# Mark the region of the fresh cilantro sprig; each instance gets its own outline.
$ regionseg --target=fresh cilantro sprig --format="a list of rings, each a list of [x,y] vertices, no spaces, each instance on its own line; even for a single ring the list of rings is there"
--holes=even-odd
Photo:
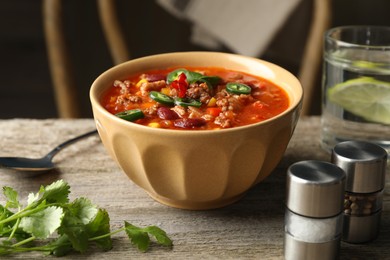
[[[41,186],[37,194],[30,193],[27,200],[27,206],[23,207],[19,200],[17,191],[10,187],[3,187],[3,193],[7,200],[4,206],[0,204],[0,249],[0,256],[15,253],[37,251],[58,256],[62,256],[72,251],[83,253],[87,250],[90,244],[94,243],[100,248],[105,251],[112,249],[112,241],[111,236],[120,232],[125,232],[131,241],[140,251],[144,252],[148,250],[151,241],[150,237],[154,237],[157,243],[166,246],[172,246],[172,241],[163,230],[156,226],[150,226],[142,228],[133,225],[125,221],[123,227],[113,231],[110,230],[110,222],[109,215],[106,210],[98,207],[85,197],[78,198],[71,202],[69,201],[70,187],[65,181],[59,180],[45,187]]]

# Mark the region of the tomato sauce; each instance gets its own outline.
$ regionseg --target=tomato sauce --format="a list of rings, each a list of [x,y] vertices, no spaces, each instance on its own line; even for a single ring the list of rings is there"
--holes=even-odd
[[[260,77],[237,71],[214,67],[182,67],[148,71],[122,79],[116,80],[101,100],[102,105],[111,113],[121,117],[121,112],[130,111],[132,117],[125,119],[146,126],[170,129],[182,129],[205,130],[229,128],[251,124],[263,121],[273,117],[285,111],[289,105],[289,97],[283,89],[271,82]]]

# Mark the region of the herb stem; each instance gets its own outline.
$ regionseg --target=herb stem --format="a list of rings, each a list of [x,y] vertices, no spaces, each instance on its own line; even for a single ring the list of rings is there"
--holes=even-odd
[[[49,252],[53,250],[55,248],[51,246],[47,246],[29,247],[14,247],[14,245],[8,246],[0,245],[0,256],[3,255],[11,254],[12,253],[25,252],[40,251]]]
[[[9,241],[13,238],[16,231],[18,227],[21,220],[22,219],[18,218],[15,224],[12,229],[12,231],[8,239]]]
[[[89,241],[94,241],[104,238],[114,235],[121,232],[125,231],[125,227],[118,229],[113,231],[109,233],[108,233],[98,236],[90,238]]]
[[[14,220],[18,220],[19,219],[41,211],[45,208],[56,204],[44,204],[46,205],[41,205],[38,207],[31,209],[30,209],[27,207],[24,209],[18,212],[7,218],[0,221],[0,225],[7,223]]]
[[[36,239],[36,237],[34,236],[32,236],[28,238],[12,245],[11,247],[18,247],[32,241]]]

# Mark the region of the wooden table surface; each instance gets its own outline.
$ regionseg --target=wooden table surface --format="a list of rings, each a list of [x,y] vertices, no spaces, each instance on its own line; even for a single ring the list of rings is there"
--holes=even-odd
[[[284,157],[270,177],[250,190],[245,197],[236,203],[220,209],[204,211],[190,211],[171,208],[154,201],[140,188],[131,182],[107,154],[98,136],[90,137],[67,148],[54,158],[58,168],[39,176],[32,176],[0,167],[0,185],[13,187],[20,192],[20,197],[24,202],[30,192],[37,192],[40,186],[49,184],[58,179],[63,179],[71,185],[71,200],[81,196],[90,198],[92,202],[107,210],[110,216],[112,228],[118,228],[125,220],[138,226],[157,225],[167,232],[175,245],[170,249],[153,244],[147,253],[141,253],[131,245],[125,234],[121,233],[113,237],[113,250],[104,253],[98,249],[93,249],[82,255],[75,253],[61,259],[208,259],[283,259],[285,177],[287,167],[295,162],[309,159],[329,161],[330,155],[323,151],[319,145],[320,117],[301,118]],[[93,119],[61,120],[55,119],[41,120],[19,119],[0,120],[0,156],[22,156],[37,157],[42,156],[63,141],[95,128]],[[390,259],[390,191],[389,172],[387,172],[387,181],[385,191],[380,235],[374,242],[361,245],[341,244],[340,259]],[[43,258],[41,253],[28,253],[10,256],[14,258],[35,259]],[[0,202],[2,205],[5,200],[1,193]]]

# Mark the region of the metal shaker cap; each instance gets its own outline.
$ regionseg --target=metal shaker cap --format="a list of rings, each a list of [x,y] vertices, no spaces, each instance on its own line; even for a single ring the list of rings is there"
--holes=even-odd
[[[346,175],[342,169],[335,165],[327,162],[317,161],[304,161],[293,164],[288,168],[287,175],[287,192],[286,205],[291,211],[304,216],[321,218],[322,217],[330,217],[341,213],[343,209],[344,188]]]
[[[387,152],[381,147],[372,143],[360,141],[348,141],[337,144],[334,148],[332,154],[332,162],[344,170],[347,176],[345,191],[359,193],[370,193],[378,191],[384,188],[387,156]]]

